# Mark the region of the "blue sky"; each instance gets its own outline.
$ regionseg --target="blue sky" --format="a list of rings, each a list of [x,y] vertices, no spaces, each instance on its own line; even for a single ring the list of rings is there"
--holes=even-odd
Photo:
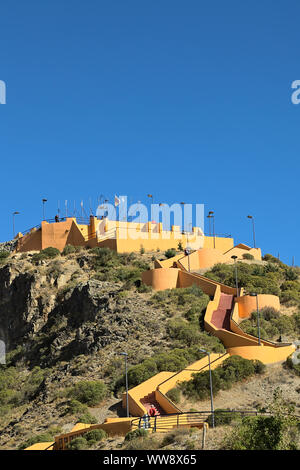
[[[7,85],[7,103],[0,106],[0,205],[1,217],[0,240],[10,239],[12,235],[12,212],[17,210],[16,229],[23,230],[37,224],[42,217],[42,197],[47,198],[46,217],[53,217],[57,211],[57,201],[80,204],[83,199],[87,209],[90,198],[94,208],[101,193],[111,200],[115,194],[126,195],[134,201],[147,202],[147,194],[152,193],[156,202],[204,203],[206,212],[215,210],[216,233],[232,233],[236,242],[252,243],[251,223],[246,217],[249,213],[255,216],[257,243],[265,253],[280,254],[281,259],[290,264],[294,255],[297,265],[300,259],[298,202],[299,197],[300,106],[291,103],[291,83],[300,78],[299,61],[299,1],[231,1],[125,0],[96,0],[6,1],[1,3],[0,30],[0,77]]]

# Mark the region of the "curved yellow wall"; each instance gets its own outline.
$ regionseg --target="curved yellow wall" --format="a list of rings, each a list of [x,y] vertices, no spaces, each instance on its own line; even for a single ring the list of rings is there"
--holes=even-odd
[[[242,319],[250,317],[251,313],[257,310],[256,297],[247,295],[237,298],[239,317]],[[279,311],[280,309],[280,302],[278,296],[266,294],[258,294],[258,303],[259,309],[266,307],[271,307]]]
[[[178,279],[180,270],[175,268],[167,269],[169,268],[161,268],[159,269],[149,270],[142,273],[142,281],[147,285],[151,285],[154,290],[161,290],[170,289],[178,287]]]

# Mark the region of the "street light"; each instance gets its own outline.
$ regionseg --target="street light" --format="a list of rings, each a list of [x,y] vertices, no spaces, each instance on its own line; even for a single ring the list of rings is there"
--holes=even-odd
[[[210,357],[210,353],[203,349],[199,349],[199,350],[207,355],[208,355],[209,367],[210,386],[211,404],[212,422],[212,426],[214,429],[214,410],[213,399],[212,382],[211,366]]]
[[[128,354],[125,352],[121,352],[120,355],[124,356],[125,362],[125,374],[126,392],[126,412],[128,418],[129,416],[129,412],[128,395],[128,379],[127,366],[127,362]]]
[[[153,207],[154,201],[153,203],[154,199],[152,194],[148,194],[147,197],[152,199],[152,203],[151,203]],[[150,204],[150,218],[152,222],[152,208]],[[149,218],[148,219],[149,221]]]
[[[261,345],[260,334],[260,316],[258,302],[258,294],[256,293],[250,293],[250,296],[255,297],[256,297],[257,316],[257,321],[258,337],[258,342],[259,346]]]
[[[15,236],[15,215],[17,215],[21,213],[17,211],[16,211],[14,212],[13,213],[13,239]]]
[[[209,215],[207,215],[207,217],[209,220],[209,236],[211,236],[211,220],[209,219],[213,218]]]
[[[230,257],[234,260],[235,270],[235,277],[237,297],[239,296],[238,281],[237,269],[237,265],[236,261],[237,257],[238,256],[234,255]]]
[[[256,248],[255,234],[255,230],[254,217],[250,215],[249,215],[246,217],[252,220],[253,237],[253,247]]]
[[[209,211],[208,218],[212,218],[213,220],[213,233],[214,247],[215,249],[215,220],[214,211]]]
[[[45,204],[47,201],[48,200],[43,198],[42,200],[43,206],[43,220],[45,220]]]

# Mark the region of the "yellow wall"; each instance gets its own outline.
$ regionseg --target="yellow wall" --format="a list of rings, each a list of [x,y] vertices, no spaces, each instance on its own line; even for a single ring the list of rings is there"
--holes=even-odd
[[[242,319],[250,317],[251,313],[257,310],[256,298],[248,295],[236,298],[238,303],[239,317]],[[266,307],[271,307],[279,311],[280,309],[280,302],[278,296],[266,294],[258,294],[258,303],[259,309]]]
[[[205,236],[204,241],[203,248],[212,249],[216,249],[222,252],[223,253],[227,251],[232,248],[233,248],[234,244],[234,242],[233,238],[231,238],[215,237],[215,244],[214,241],[214,237],[211,237]]]
[[[128,394],[129,402],[129,407],[130,413],[134,416],[142,416],[147,413],[147,411],[140,401],[142,399],[151,393],[154,392],[159,384],[174,374],[171,372],[160,372],[146,381],[130,390]],[[126,393],[123,393],[122,398],[122,404],[123,408],[126,408]]]

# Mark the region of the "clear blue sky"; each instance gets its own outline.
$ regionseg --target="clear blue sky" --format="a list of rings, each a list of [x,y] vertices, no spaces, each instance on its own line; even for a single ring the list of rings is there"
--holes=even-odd
[[[13,1],[4,0],[1,4],[0,29],[0,78],[7,84],[7,105],[0,105],[1,241],[12,238],[12,211],[21,211],[16,221],[16,229],[21,230],[37,224],[42,217],[42,197],[47,198],[46,217],[53,217],[57,211],[57,201],[84,201],[87,208],[90,197],[95,207],[100,193],[111,199],[115,193],[146,202],[148,193],[153,193],[156,202],[174,202],[205,203],[206,211],[215,210],[216,232],[233,234],[237,242],[252,243],[251,223],[246,217],[249,213],[255,215],[258,246],[290,263],[294,254],[296,263],[300,263],[299,236],[299,203],[300,107],[291,103],[291,82],[300,78],[299,45],[300,32],[299,23],[300,5],[298,1],[261,1],[141,0],[91,0]]]

